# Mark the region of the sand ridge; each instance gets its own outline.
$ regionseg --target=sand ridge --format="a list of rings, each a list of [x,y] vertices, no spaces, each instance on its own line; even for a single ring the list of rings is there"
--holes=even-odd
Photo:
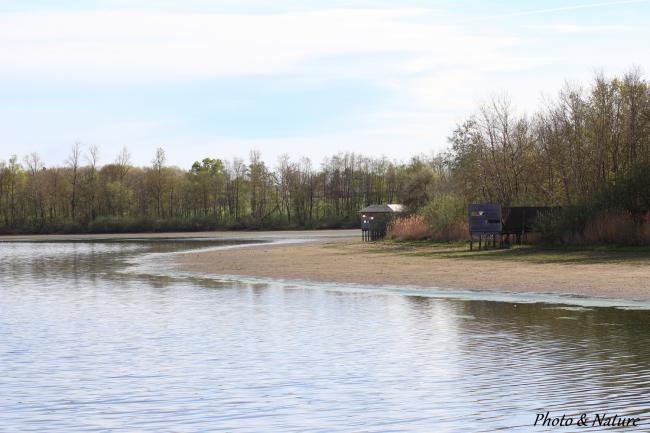
[[[650,265],[616,263],[592,264],[527,263],[518,261],[478,260],[463,258],[439,258],[404,254],[372,244],[348,240],[323,240],[298,244],[271,244],[237,249],[191,252],[178,254],[177,263],[180,270],[218,275],[229,275],[323,282],[356,283],[374,285],[389,285],[522,292],[533,292],[627,299],[650,300]]]

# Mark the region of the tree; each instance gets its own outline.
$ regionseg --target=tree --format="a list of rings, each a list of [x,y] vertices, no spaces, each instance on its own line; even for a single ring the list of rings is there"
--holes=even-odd
[[[99,156],[99,148],[94,144],[89,146],[88,152],[86,158],[88,165],[88,169],[86,172],[85,189],[87,200],[87,219],[94,220],[97,216],[97,205],[98,187],[97,176]]]
[[[157,148],[153,159],[152,160],[152,182],[151,184],[156,206],[156,214],[159,218],[163,217],[163,199],[165,183],[165,174],[164,170],[165,168],[166,156],[164,150],[161,148]]]
[[[194,194],[200,197],[200,214],[205,215],[211,214],[220,218],[222,211],[222,199],[224,194],[225,176],[225,167],[222,161],[218,159],[205,158],[200,162],[195,162],[192,166],[189,173],[189,177],[194,190]]]
[[[69,177],[71,186],[70,201],[70,215],[73,222],[76,218],[78,194],[79,165],[80,161],[81,145],[79,142],[75,142],[67,159],[66,162],[70,172],[70,177]]]

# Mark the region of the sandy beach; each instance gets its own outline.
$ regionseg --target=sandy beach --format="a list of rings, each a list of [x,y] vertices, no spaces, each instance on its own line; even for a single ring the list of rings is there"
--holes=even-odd
[[[350,239],[328,239],[299,244],[273,244],[235,249],[185,253],[178,256],[178,265],[181,270],[220,275],[233,275],[324,282],[357,283],[375,285],[405,285],[425,287],[521,292],[533,292],[641,300],[650,300],[650,265],[641,263],[530,263],[518,261],[451,258],[439,258],[423,255],[401,253],[394,248]]]

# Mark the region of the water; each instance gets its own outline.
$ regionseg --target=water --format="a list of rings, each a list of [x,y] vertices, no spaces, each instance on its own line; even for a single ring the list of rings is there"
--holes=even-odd
[[[204,240],[30,243],[0,243],[0,432],[187,432],[210,431],[239,432],[358,432],[591,431],[582,427],[532,427],[537,413],[576,415],[602,413],[641,417],[643,427],[621,431],[646,431],[650,425],[650,311],[528,303],[446,298],[329,286],[215,280],[142,274],[142,260],[159,260],[160,253],[222,244]],[[123,272],[134,258],[140,265],[135,272]]]

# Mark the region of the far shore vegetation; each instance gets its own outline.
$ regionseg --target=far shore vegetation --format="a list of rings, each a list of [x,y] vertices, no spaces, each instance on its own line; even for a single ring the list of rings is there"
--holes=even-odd
[[[252,151],[247,159],[221,160],[217,154],[203,156],[188,169],[175,167],[160,147],[148,167],[133,166],[127,147],[106,164],[98,146],[75,143],[62,165],[45,167],[39,155],[11,156],[0,164],[0,234],[47,233],[106,233],[184,231],[232,229],[353,228],[359,225],[358,210],[372,203],[403,203],[411,213],[392,222],[387,238],[400,241],[425,240],[463,241],[467,238],[466,205],[472,202],[494,202],[506,206],[551,206],[563,209],[539,220],[535,240],[546,245],[650,245],[650,87],[639,71],[634,69],[621,77],[596,76],[588,86],[567,85],[533,114],[518,113],[506,98],[493,98],[450,132],[448,151],[437,154],[415,156],[405,162],[350,153],[337,154],[316,165],[306,157],[296,160],[285,155],[272,165],[264,161],[259,152]],[[525,256],[525,250],[514,249],[508,254]]]

